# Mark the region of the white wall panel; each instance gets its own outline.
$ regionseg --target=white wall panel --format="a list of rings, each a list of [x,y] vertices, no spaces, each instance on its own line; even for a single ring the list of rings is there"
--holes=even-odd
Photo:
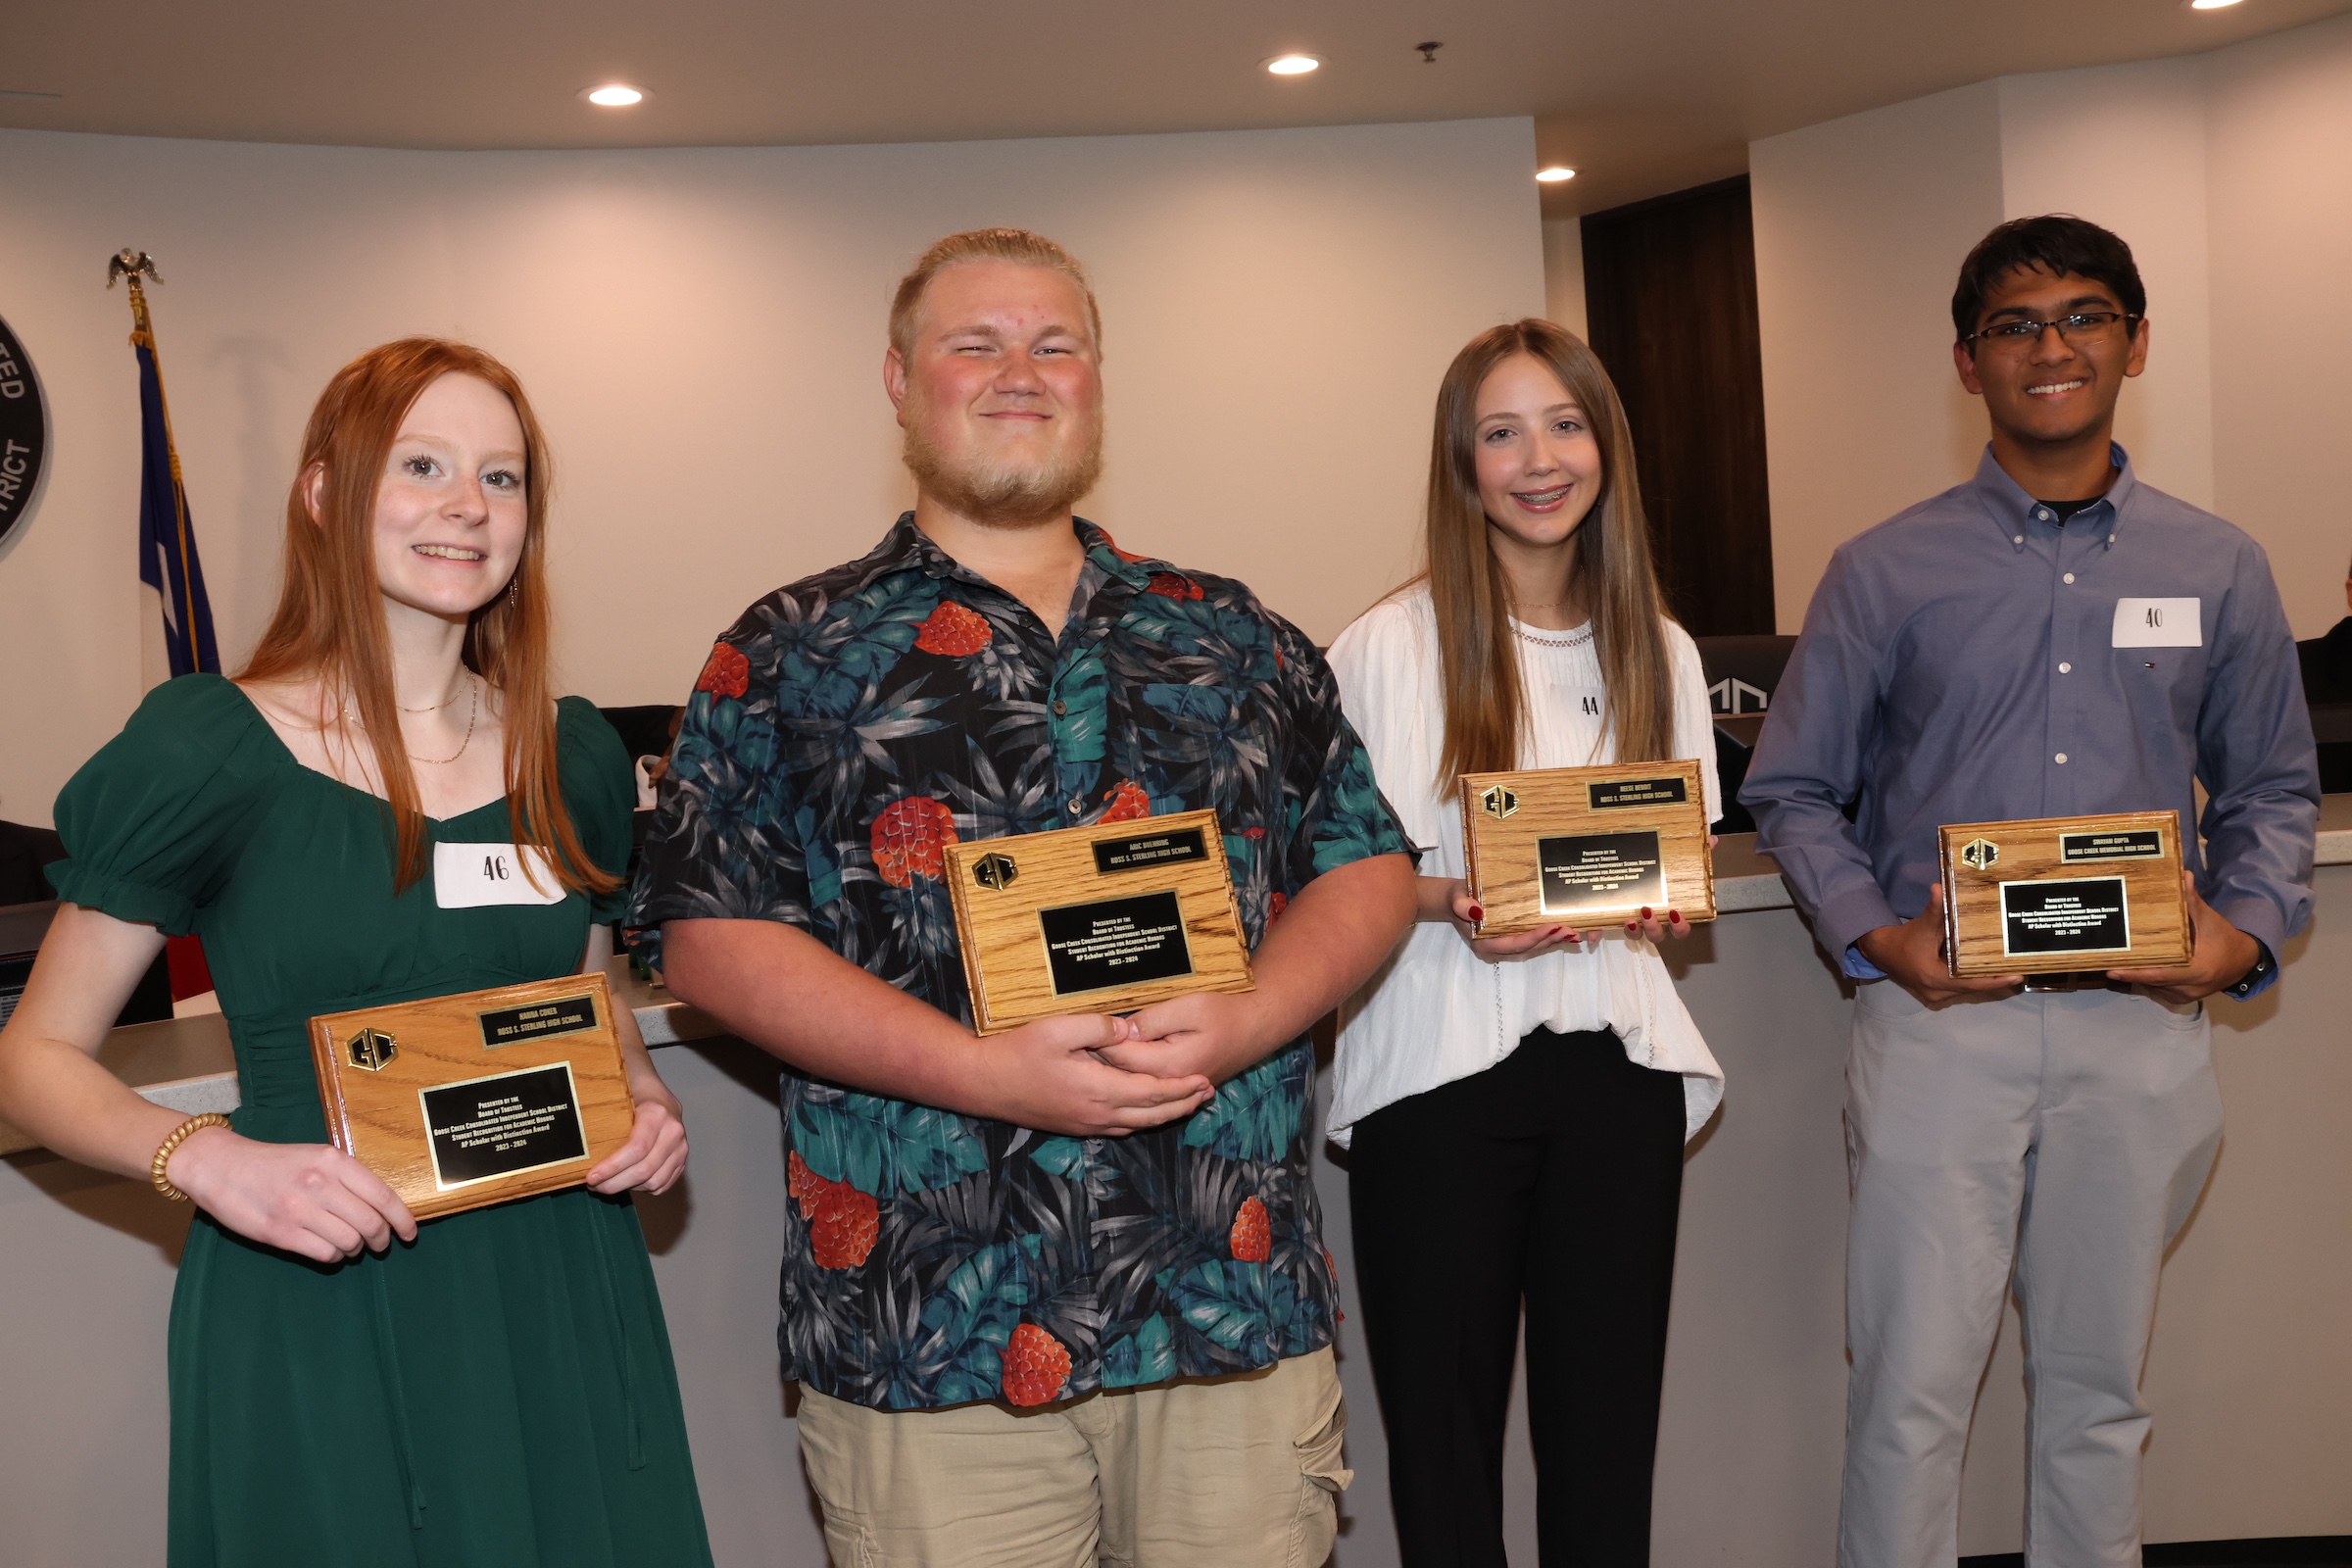
[[[1411,569],[1431,400],[1445,364],[1479,329],[1544,309],[1544,276],[1529,121],[1518,119],[1394,126],[940,145],[637,152],[441,154],[0,132],[0,309],[40,366],[55,412],[55,465],[44,501],[0,566],[0,816],[46,824],[55,791],[138,701],[143,607],[135,588],[137,400],[123,294],[103,288],[105,258],[125,244],[153,252],[169,282],[151,291],[171,402],[225,660],[243,656],[271,607],[285,496],[303,418],[332,370],[370,345],[410,331],[458,334],[505,357],[521,374],[556,443],[559,653],[568,687],[607,704],[677,700],[720,628],[769,587],[866,551],[909,497],[879,374],[889,291],[916,253],[939,234],[990,222],[1033,226],[1063,240],[1093,269],[1106,317],[1109,469],[1087,511],[1130,547],[1237,576],[1324,641]]]

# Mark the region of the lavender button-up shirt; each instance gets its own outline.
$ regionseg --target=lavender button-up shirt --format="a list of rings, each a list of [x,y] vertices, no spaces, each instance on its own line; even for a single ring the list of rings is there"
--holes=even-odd
[[[1937,828],[1944,823],[2172,808],[2180,815],[2183,856],[2206,901],[2274,955],[2308,918],[2320,785],[2294,645],[2263,549],[2236,527],[2137,481],[2120,445],[2120,474],[2104,499],[2061,523],[1984,454],[1974,478],[1861,534],[1837,550],[1776,693],[1740,796],[1759,821],[1758,850],[1772,856],[1824,942],[1854,975],[1877,974],[1851,946],[1867,931],[1918,915],[1937,875]],[[2276,980],[2273,964],[2242,995]],[[2195,784],[2208,796],[2198,820]]]

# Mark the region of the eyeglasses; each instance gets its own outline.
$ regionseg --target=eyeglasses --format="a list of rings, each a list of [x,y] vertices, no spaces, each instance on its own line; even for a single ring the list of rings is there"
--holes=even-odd
[[[2047,320],[2026,318],[1998,322],[1961,338],[1962,342],[1982,341],[1997,347],[2019,349],[2037,343],[2045,330],[2055,328],[2066,343],[2075,344],[2096,340],[2107,335],[2109,328],[2117,322],[2137,322],[2139,315],[2112,312],[2082,312]]]

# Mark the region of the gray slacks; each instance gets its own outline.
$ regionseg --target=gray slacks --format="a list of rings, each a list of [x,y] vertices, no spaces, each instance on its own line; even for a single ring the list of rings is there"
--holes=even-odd
[[[1961,1003],[1932,1011],[1889,980],[1860,986],[1847,1067],[1846,1122],[1852,1204],[1848,1249],[1847,1336],[1851,1363],[1839,1536],[1839,1568],[1947,1568],[1956,1561],[1959,1478],[1975,1396],[1996,1337],[2006,1289],[2014,1288],[2021,1311],[2029,1403],[2025,1546],[2028,1568],[2135,1568],[2139,1561],[2141,1454],[2151,1421],[2139,1394],[2164,1249],[2192,1209],[2220,1146],[2221,1110],[2202,1007],[2172,1008],[2140,995],[2098,990]]]

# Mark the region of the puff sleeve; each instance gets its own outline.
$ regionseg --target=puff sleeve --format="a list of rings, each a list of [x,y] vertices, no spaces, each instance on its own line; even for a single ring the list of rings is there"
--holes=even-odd
[[[149,692],[121,733],[74,773],[58,798],[54,819],[70,858],[47,871],[62,900],[176,936],[189,932],[200,909],[220,896],[292,761],[248,698],[219,675],[188,675],[169,681]]]

